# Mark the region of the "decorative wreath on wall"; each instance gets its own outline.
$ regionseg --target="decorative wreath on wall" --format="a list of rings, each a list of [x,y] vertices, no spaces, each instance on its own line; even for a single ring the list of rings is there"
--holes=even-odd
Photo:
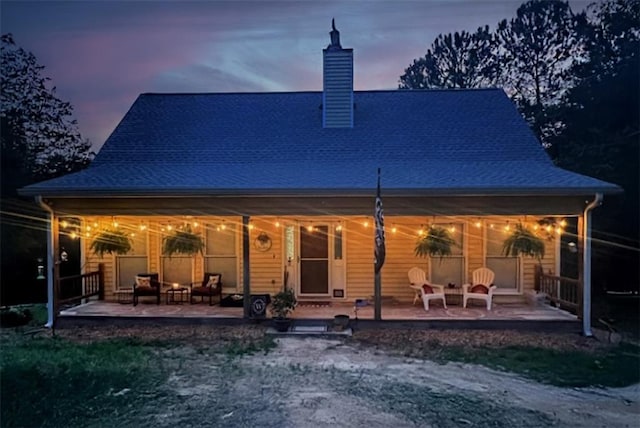
[[[271,248],[272,244],[272,240],[271,239],[266,232],[261,232],[256,238],[254,242],[254,247],[259,251],[263,252],[267,251]]]

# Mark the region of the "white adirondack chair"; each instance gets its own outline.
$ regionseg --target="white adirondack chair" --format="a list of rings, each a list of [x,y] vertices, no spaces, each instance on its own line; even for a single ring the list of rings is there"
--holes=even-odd
[[[497,288],[493,283],[495,276],[494,272],[486,267],[482,267],[475,270],[472,275],[472,284],[463,284],[463,307],[466,308],[468,299],[482,300],[486,302],[487,310],[491,310],[492,303],[492,299],[495,289]],[[477,285],[483,285],[488,288],[488,293],[471,292],[470,290]]]
[[[408,274],[410,286],[415,292],[413,304],[419,299],[422,299],[426,311],[429,311],[429,300],[442,300],[444,308],[447,309],[444,290],[444,286],[430,283],[426,278],[425,272],[421,268],[415,267],[409,270]],[[423,285],[427,285],[431,287],[434,293],[429,293],[425,292]]]

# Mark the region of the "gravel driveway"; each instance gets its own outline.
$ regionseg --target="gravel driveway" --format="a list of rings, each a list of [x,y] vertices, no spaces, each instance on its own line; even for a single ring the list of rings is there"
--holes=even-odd
[[[318,337],[277,339],[275,348],[268,352],[232,358],[201,345],[221,335],[220,331],[201,326],[145,330],[145,337],[164,338],[174,335],[184,338],[183,346],[161,350],[161,362],[171,374],[160,395],[156,390],[147,407],[128,414],[120,425],[148,427],[190,427],[213,426],[236,427],[593,427],[637,427],[640,419],[640,385],[618,389],[591,389],[559,388],[475,365],[456,363],[441,364],[363,345],[361,341],[332,340]],[[428,343],[447,340],[455,342],[493,341],[575,348],[601,346],[591,339],[563,336],[492,332],[474,334],[447,331],[430,333]],[[414,341],[426,334],[420,331],[401,337],[391,332],[383,338],[376,332],[358,334],[363,341]],[[86,332],[63,333],[78,340],[93,340],[98,331]],[[261,335],[260,329],[234,329],[234,335]],[[110,334],[136,336],[144,333],[134,330],[115,329]],[[100,334],[108,336],[109,330],[102,329]]]

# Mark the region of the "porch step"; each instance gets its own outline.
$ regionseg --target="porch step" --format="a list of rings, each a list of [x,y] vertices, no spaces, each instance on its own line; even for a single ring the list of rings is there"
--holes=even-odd
[[[332,330],[326,325],[293,325],[289,331],[284,332],[280,332],[271,327],[267,328],[266,333],[267,335],[280,336],[298,336],[300,337],[317,336],[325,337],[330,336],[352,336],[353,332],[350,327],[340,331]]]
[[[307,326],[305,325],[301,325],[299,326],[293,326],[292,329],[293,332],[298,332],[317,333],[326,332],[327,330],[327,326],[325,325],[311,325]]]

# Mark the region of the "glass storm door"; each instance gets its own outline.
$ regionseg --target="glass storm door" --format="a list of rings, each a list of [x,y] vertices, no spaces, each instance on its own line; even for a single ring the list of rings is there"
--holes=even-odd
[[[299,230],[300,234],[300,295],[314,296],[327,296],[329,293],[329,238],[328,231],[329,229],[327,225],[314,225],[312,229],[301,226]]]

